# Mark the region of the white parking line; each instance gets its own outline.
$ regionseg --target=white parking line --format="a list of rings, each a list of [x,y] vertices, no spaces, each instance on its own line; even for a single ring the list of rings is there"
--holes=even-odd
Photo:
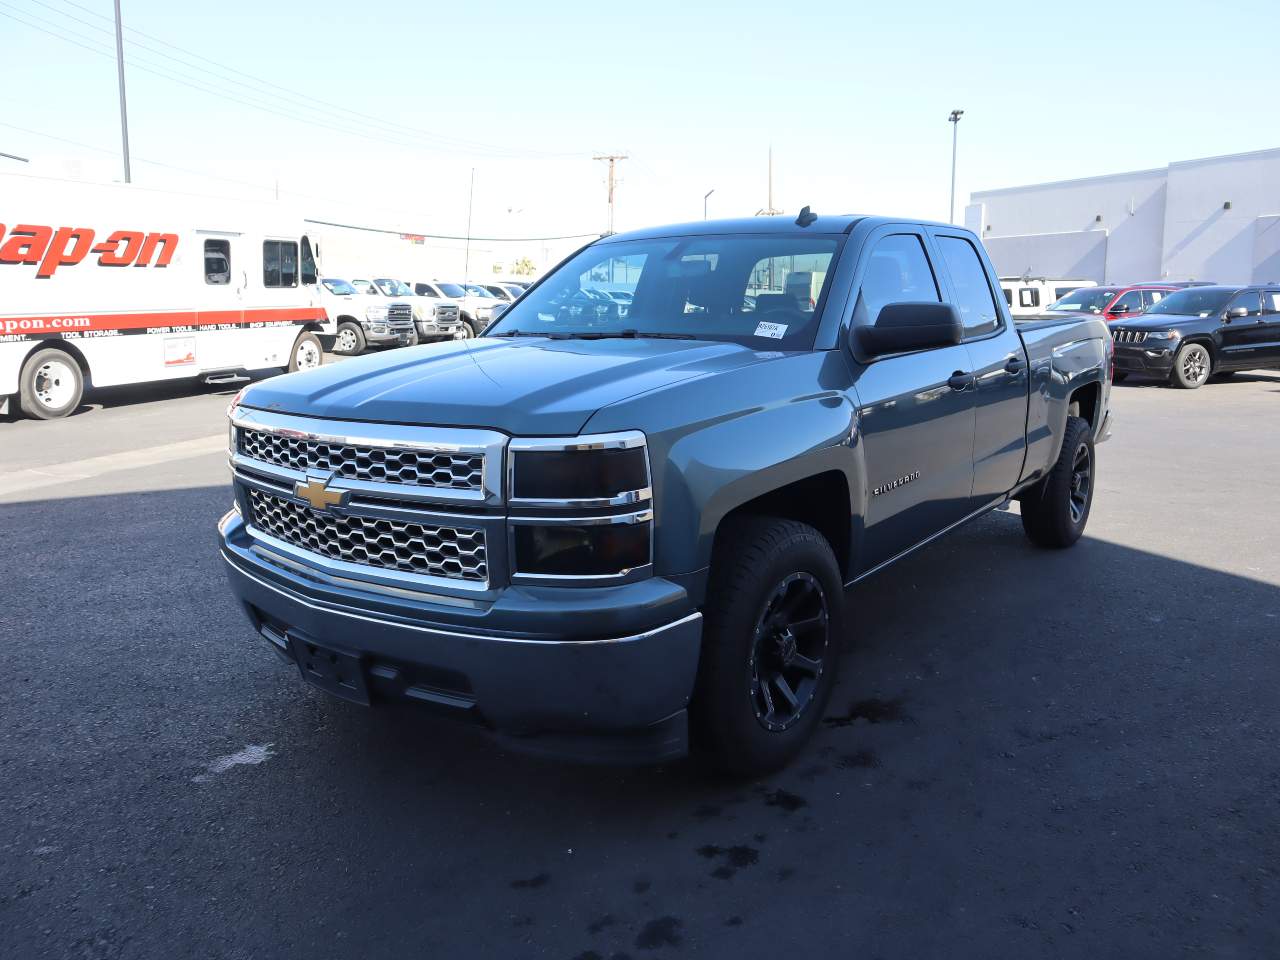
[[[227,436],[224,432],[209,436],[114,454],[0,474],[0,496],[70,482],[87,480],[105,474],[200,456],[227,449]]]

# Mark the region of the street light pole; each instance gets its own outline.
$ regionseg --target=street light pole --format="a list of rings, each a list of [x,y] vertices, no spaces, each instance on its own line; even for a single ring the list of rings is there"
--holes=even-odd
[[[114,4],[115,16],[115,29],[121,126],[124,174],[124,182],[131,183],[130,155],[128,133],[122,32],[120,0],[115,0]]]
[[[953,125],[953,144],[951,172],[950,213],[949,222],[955,224],[955,189],[958,131],[958,124],[965,111],[957,109],[950,112],[949,120]]]
[[[715,192],[715,188],[713,188],[704,195],[704,222],[707,218],[708,209],[707,204],[708,198]]]

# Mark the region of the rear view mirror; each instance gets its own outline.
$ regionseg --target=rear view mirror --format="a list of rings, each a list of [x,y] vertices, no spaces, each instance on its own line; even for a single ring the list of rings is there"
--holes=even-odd
[[[874,325],[857,327],[854,332],[861,350],[870,356],[874,356],[956,345],[963,340],[963,323],[954,305],[935,302],[905,302],[886,305],[880,311]]]

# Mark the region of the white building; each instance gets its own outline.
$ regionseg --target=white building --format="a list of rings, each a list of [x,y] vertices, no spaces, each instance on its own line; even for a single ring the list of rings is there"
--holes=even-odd
[[[965,212],[965,225],[982,236],[1000,276],[1067,277],[1109,283],[1196,279],[1232,283],[1280,281],[1280,148],[1262,151],[1173,163],[1164,168],[1044,184],[974,192]]]

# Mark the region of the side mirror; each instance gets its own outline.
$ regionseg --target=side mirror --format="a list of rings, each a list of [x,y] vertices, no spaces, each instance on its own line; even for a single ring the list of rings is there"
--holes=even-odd
[[[1249,311],[1247,307],[1240,306],[1232,308],[1227,311],[1224,319],[1229,322],[1234,319],[1240,319],[1249,317]]]
[[[880,311],[873,326],[854,327],[854,335],[863,352],[870,356],[874,356],[957,345],[963,339],[963,323],[954,305],[948,303],[926,302],[906,302],[886,305]]]

